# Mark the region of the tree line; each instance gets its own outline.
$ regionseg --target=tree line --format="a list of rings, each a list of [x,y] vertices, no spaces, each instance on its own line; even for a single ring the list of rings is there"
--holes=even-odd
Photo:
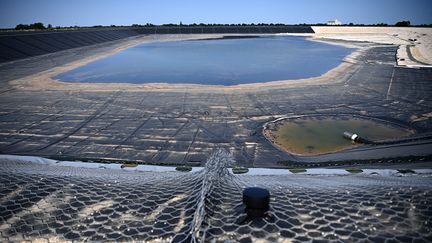
[[[35,22],[37,23],[29,24],[20,24],[16,25],[15,30],[33,30],[31,29],[41,30],[49,28],[51,28],[53,27],[49,24],[46,28],[42,22]]]
[[[324,26],[328,25],[324,23],[308,24],[304,23],[300,24],[290,25],[279,23],[256,23],[226,24],[218,24],[214,23],[212,24],[200,23],[184,24],[181,22],[178,24],[168,23],[170,24],[155,25],[150,23],[142,24],[133,24],[129,26],[119,25],[121,26],[114,25],[102,26],[104,25],[86,26],[59,26],[53,27],[50,23],[46,26],[41,22],[37,22],[32,24],[20,24],[16,25],[15,30],[43,30],[66,29],[76,29],[99,28],[113,28],[117,27],[121,28],[130,27],[255,27],[253,26],[269,27],[278,26],[276,27],[287,26]],[[392,25],[386,23],[368,24],[356,24],[352,23],[340,25],[343,26],[382,26],[411,27],[432,27],[432,24],[411,25],[410,21],[400,21]]]

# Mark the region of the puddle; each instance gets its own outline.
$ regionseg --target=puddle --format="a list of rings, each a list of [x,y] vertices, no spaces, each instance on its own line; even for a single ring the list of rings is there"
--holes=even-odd
[[[353,142],[343,137],[343,133],[346,131],[354,133],[373,142],[396,139],[411,135],[413,132],[409,130],[375,121],[366,119],[354,118],[347,119],[331,117],[333,118],[312,118],[294,119],[296,120],[288,119],[279,121],[269,126],[265,133],[266,137],[278,146],[287,151],[294,154],[311,155],[316,155],[339,151],[357,146],[361,146],[361,144]]]

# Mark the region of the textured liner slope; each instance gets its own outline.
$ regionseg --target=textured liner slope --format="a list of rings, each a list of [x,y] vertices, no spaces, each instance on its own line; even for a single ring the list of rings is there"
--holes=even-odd
[[[105,169],[95,169],[49,166],[31,163],[8,161],[0,162],[0,241],[45,240],[67,241],[71,240],[90,241],[107,241],[204,242],[247,242],[261,240],[273,242],[317,240],[347,242],[365,240],[379,242],[389,239],[399,242],[424,242],[431,239],[432,207],[432,180],[430,176],[405,176],[401,177],[369,175],[334,176],[330,175],[248,176],[234,176],[227,173],[227,167],[232,161],[231,156],[223,151],[218,151],[208,159],[206,169],[196,173],[139,173],[116,171]],[[251,220],[245,217],[241,193],[244,187],[256,185],[269,189],[272,197],[269,214],[264,218]]]
[[[162,27],[120,28],[97,29],[85,30],[53,31],[17,32],[0,32],[0,63],[51,53],[68,49],[80,47],[107,42],[144,34],[212,34],[235,33],[239,33],[243,34],[252,33],[314,33],[311,27],[292,26],[290,27],[259,27],[254,27]]]

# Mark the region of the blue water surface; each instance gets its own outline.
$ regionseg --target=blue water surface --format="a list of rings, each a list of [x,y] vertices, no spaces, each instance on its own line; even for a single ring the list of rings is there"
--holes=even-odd
[[[230,85],[306,78],[318,76],[339,65],[345,56],[351,53],[354,49],[307,40],[303,37],[258,37],[260,38],[181,41],[142,44],[137,46],[58,75],[54,78],[67,82],[110,83],[132,83],[136,84],[149,83],[186,83],[216,85]]]

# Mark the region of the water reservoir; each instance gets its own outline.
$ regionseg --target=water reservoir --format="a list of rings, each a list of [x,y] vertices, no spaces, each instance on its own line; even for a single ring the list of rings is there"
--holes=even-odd
[[[67,82],[116,83],[131,83],[135,84],[152,83],[179,83],[215,85],[231,85],[307,78],[319,76],[337,66],[342,62],[344,57],[351,53],[354,49],[312,41],[302,37],[275,36],[277,37],[270,37],[183,41],[164,42],[143,44],[139,45],[56,76],[55,78]]]

